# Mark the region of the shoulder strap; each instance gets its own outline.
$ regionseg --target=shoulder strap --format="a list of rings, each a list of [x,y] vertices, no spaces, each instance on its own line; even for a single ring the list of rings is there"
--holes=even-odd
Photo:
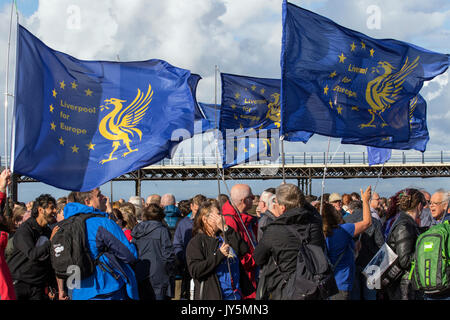
[[[287,229],[289,230],[296,235],[296,237],[302,241],[302,243],[308,243],[308,241],[303,237],[301,235],[292,225],[286,225]],[[350,243],[343,251],[339,256],[335,263],[336,264],[331,265],[331,268],[333,272],[339,263],[342,259],[345,253],[346,248],[350,247]],[[309,234],[309,225],[307,230],[308,236]],[[324,252],[328,259],[328,257],[326,251]]]
[[[345,247],[343,251],[338,258],[335,263],[335,264],[332,265],[331,268],[333,272],[333,274],[337,266],[342,259],[344,255],[347,248],[350,247],[350,243],[347,247]]]

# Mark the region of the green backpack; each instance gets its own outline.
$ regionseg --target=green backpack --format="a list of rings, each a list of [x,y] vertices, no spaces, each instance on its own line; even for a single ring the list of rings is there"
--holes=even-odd
[[[434,294],[444,292],[450,288],[450,225],[448,221],[444,221],[443,223],[433,226],[419,236],[416,242],[415,256],[411,266],[410,279],[414,276],[414,284],[418,290],[422,290],[428,294]]]

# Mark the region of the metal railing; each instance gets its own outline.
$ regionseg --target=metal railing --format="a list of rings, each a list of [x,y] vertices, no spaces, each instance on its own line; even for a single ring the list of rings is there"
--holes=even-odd
[[[361,165],[368,164],[368,157],[367,152],[339,152],[335,154],[329,154],[327,159],[326,152],[291,152],[285,154],[285,164],[310,165],[340,164],[349,165]],[[413,164],[450,163],[450,151],[427,151],[423,153],[415,151],[405,151],[393,150],[391,158],[387,163],[392,164]],[[154,166],[193,166],[216,165],[216,157],[203,154],[180,154],[171,159],[165,159]],[[257,165],[282,164],[281,155],[277,160],[273,161],[266,160],[249,162],[241,165]]]
[[[337,165],[361,165],[368,164],[368,157],[367,152],[340,152],[333,154],[329,153],[327,162],[326,152],[290,152],[285,154],[285,165],[293,164],[302,165],[324,165],[327,163]],[[436,163],[439,164],[450,163],[450,151],[427,151],[423,153],[416,151],[405,151],[393,150],[391,158],[386,164],[411,164],[415,165]],[[155,166],[195,166],[216,165],[216,156],[200,153],[198,154],[177,154],[171,159],[165,159],[153,165]],[[281,156],[277,160],[273,161],[264,160],[260,161],[254,161],[241,164],[242,165],[264,165],[277,164],[281,165],[282,161]],[[5,158],[1,156],[1,166],[4,167],[6,163]],[[221,161],[221,157],[219,157],[219,162]]]

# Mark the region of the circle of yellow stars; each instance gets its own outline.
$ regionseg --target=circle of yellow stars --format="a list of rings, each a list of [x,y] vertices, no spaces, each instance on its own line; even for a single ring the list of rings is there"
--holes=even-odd
[[[339,63],[345,63],[345,59],[347,59],[347,58],[342,51],[340,55],[338,55]],[[359,46],[353,41],[350,45],[350,51],[354,53]],[[367,48],[366,44],[364,41],[360,41],[359,45],[361,50],[366,50]],[[329,89],[328,84],[326,84],[326,85],[323,89],[323,94],[327,96],[328,96],[328,92],[330,88]],[[329,74],[329,78],[333,79],[335,77],[338,75],[336,70],[335,70]],[[336,109],[337,110],[338,114],[342,115],[342,111],[343,109],[339,104]],[[370,57],[374,57],[375,51],[372,47],[369,51]],[[335,103],[330,99],[329,102],[330,108],[333,109],[333,105],[337,104]],[[352,105],[351,110],[355,111],[359,111],[359,109],[357,106],[353,106]]]
[[[67,85],[64,80],[59,82],[59,89],[61,90],[65,90]],[[72,89],[76,90],[78,89],[78,85],[75,80],[70,83],[71,90]],[[75,143],[74,145],[70,147],[72,149],[72,153],[77,153],[79,152],[79,148]],[[89,88],[87,88],[84,92],[86,96],[92,96],[93,91]],[[56,125],[54,121],[53,120],[50,124],[50,130],[56,132]],[[95,144],[94,145],[91,141],[89,144],[86,144],[87,149],[90,150],[94,150]],[[58,139],[60,147],[61,146],[65,146],[65,141],[62,136]],[[58,93],[55,87],[52,91],[52,94],[53,98],[57,98]],[[53,104],[49,104],[49,109],[50,113],[54,113],[54,108]]]

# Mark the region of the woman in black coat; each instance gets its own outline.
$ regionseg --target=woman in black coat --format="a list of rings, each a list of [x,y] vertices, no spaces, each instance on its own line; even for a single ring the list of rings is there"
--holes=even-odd
[[[132,242],[136,245],[138,252],[138,261],[135,269],[136,277],[138,281],[139,295],[141,300],[167,300],[174,297],[175,285],[175,254],[172,244],[169,230],[163,222],[164,216],[164,212],[162,208],[155,204],[150,204],[143,212],[143,221],[135,226],[131,232]]]
[[[417,219],[426,203],[425,197],[418,189],[404,189],[396,195],[397,201],[393,201],[392,205],[397,205],[399,211],[396,220],[392,225],[386,242],[390,247],[398,256],[398,265],[401,270],[396,280],[386,288],[387,293],[390,300],[414,300],[420,298],[417,292],[413,288],[411,280],[409,280],[409,274],[411,267],[411,263],[414,257],[416,241],[420,233],[419,227],[417,223]]]
[[[186,254],[186,258],[189,272],[195,283],[194,292],[194,300],[239,300],[255,290],[243,269],[239,259],[249,250],[248,246],[234,230],[226,225],[219,211],[217,200],[211,199],[202,203],[195,217],[193,229],[193,237],[188,244]]]

